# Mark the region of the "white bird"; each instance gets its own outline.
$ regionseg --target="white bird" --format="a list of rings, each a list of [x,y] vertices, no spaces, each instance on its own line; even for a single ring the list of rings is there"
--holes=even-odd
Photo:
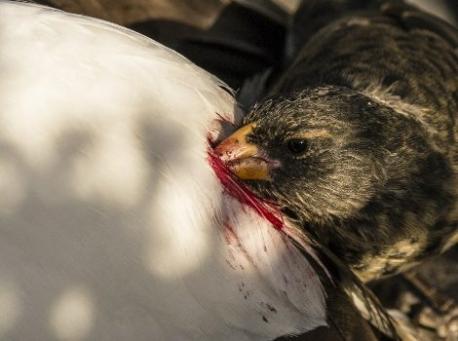
[[[335,294],[315,253],[304,239],[290,240],[287,225],[269,204],[259,202],[234,184],[211,153],[209,143],[219,138],[224,126],[237,120],[234,99],[221,82],[176,53],[141,35],[113,24],[32,4],[0,1],[0,205],[0,340],[137,340],[271,340],[284,335],[298,335],[329,324],[329,298]]]

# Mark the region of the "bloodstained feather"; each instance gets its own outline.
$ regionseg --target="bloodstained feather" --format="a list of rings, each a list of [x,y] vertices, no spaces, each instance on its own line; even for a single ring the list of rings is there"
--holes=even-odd
[[[211,166],[227,193],[238,200],[242,204],[251,207],[259,215],[263,218],[267,219],[276,229],[281,230],[284,225],[282,218],[274,204],[264,201],[258,197],[244,185],[238,182],[236,177],[231,172],[221,159],[209,148],[208,155],[208,159]]]

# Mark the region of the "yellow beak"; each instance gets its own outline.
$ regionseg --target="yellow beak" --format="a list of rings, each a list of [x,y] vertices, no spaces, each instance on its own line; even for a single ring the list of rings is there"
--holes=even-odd
[[[247,141],[247,137],[253,130],[256,124],[249,124],[240,128],[230,136],[224,140],[217,146],[215,150],[217,154],[225,163],[235,176],[243,180],[262,180],[266,181],[270,180],[270,161],[258,147],[258,146]]]

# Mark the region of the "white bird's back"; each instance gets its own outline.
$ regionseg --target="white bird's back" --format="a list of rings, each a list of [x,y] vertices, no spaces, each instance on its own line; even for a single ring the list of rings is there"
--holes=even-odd
[[[0,339],[21,341],[34,340],[270,340],[282,335],[304,332],[325,323],[325,295],[319,279],[311,265],[289,241],[266,220],[225,193],[208,162],[208,137],[215,137],[218,116],[234,121],[234,100],[219,81],[181,56],[145,37],[115,25],[34,5],[0,1],[0,194]]]

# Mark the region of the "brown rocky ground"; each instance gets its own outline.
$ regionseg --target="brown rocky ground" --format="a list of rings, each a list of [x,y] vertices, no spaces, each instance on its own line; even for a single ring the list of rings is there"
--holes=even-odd
[[[458,247],[455,246],[447,252],[420,265],[410,271],[408,276],[421,285],[427,282],[432,288],[425,288],[424,293],[411,285],[404,277],[399,275],[385,279],[371,285],[385,307],[400,310],[409,317],[414,325],[420,327],[422,337],[427,340],[437,340],[458,341],[458,312],[456,304],[458,300]],[[436,298],[434,303],[430,302],[427,296]]]
[[[213,23],[223,8],[232,2],[232,0],[178,0],[174,1],[158,0],[53,0],[47,0],[52,4],[60,8],[70,12],[79,13],[115,22],[122,25],[126,25],[148,19],[163,19],[174,20],[198,27],[203,28],[207,27]],[[279,5],[287,11],[291,13],[296,9],[299,2],[298,0],[273,0]],[[263,1],[251,0],[241,1],[250,5]]]

